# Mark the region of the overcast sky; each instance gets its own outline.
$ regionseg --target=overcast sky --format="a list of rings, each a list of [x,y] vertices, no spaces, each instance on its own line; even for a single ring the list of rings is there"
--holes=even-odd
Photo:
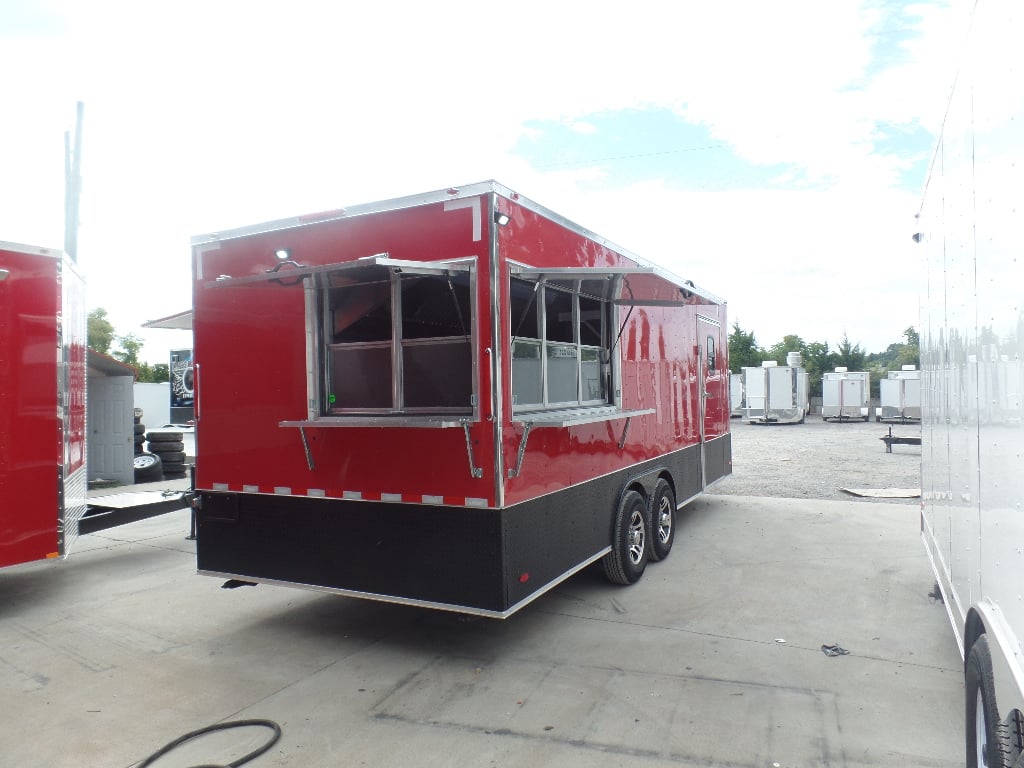
[[[85,102],[80,254],[90,308],[105,307],[118,332],[142,336],[144,361],[165,362],[170,348],[191,346],[186,333],[140,329],[143,322],[190,308],[190,238],[194,235],[305,213],[493,179],[728,300],[730,317],[767,347],[790,333],[835,346],[845,334],[867,352],[882,351],[918,320],[919,257],[910,241],[922,189],[974,0],[728,2],[461,2],[225,2],[193,0],[157,4],[112,0],[6,0],[0,9],[0,240],[59,247],[63,242],[64,133],[74,125],[75,102]]]

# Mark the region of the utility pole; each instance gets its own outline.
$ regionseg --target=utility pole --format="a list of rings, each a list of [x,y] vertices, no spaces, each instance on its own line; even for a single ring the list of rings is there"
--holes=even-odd
[[[73,263],[77,263],[78,228],[81,187],[81,161],[82,127],[84,108],[83,102],[77,102],[76,121],[72,147],[72,138],[69,132],[65,132],[65,238],[64,249]]]

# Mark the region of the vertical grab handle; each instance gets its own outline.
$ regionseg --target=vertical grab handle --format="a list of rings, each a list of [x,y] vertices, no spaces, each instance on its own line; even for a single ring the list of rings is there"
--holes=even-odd
[[[194,414],[194,419],[197,426],[200,419],[200,398],[199,393],[200,389],[199,385],[200,367],[198,363],[193,362],[193,392]]]

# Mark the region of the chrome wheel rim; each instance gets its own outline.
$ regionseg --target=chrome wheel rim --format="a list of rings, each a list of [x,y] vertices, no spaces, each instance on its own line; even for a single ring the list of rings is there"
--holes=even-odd
[[[638,565],[642,562],[645,551],[645,537],[644,516],[641,510],[635,509],[631,514],[627,535],[629,558],[634,565]]]
[[[661,544],[667,544],[671,535],[672,523],[672,512],[670,500],[667,496],[663,496],[660,501],[659,507],[657,513],[657,535]]]

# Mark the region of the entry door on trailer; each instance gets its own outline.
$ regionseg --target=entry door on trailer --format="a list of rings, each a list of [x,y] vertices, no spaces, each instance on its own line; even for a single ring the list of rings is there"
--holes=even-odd
[[[722,345],[723,336],[721,323],[717,320],[698,313],[696,321],[697,326],[696,331],[700,387],[699,392],[699,416],[701,444],[701,461],[702,483],[705,487],[711,480],[717,479],[718,475],[709,478],[706,443],[725,434],[728,426],[728,404],[727,391],[728,372],[725,368],[725,350]]]

